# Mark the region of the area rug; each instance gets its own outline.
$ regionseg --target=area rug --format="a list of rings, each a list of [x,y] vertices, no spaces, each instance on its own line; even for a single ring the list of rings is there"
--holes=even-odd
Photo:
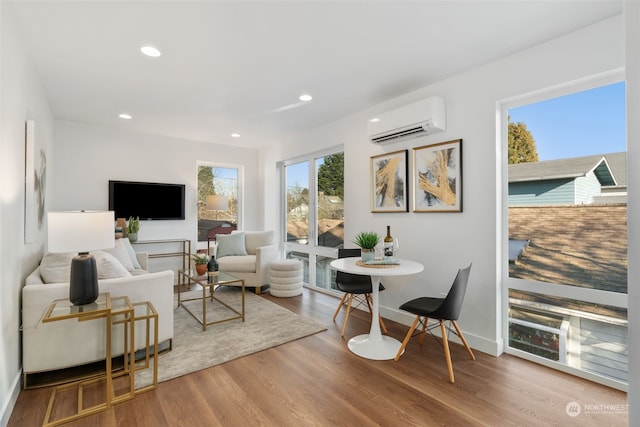
[[[305,318],[251,292],[247,291],[245,297],[245,323],[239,319],[208,326],[205,332],[202,327],[182,306],[174,309],[174,326],[173,349],[159,356],[158,373],[158,381],[161,382],[213,366],[308,336],[326,330],[324,326]],[[233,307],[241,307],[241,292],[236,288],[230,287],[217,290],[215,296]],[[207,301],[207,322],[233,316],[232,312],[219,303]],[[136,372],[136,389],[152,383],[152,367]],[[196,315],[202,316],[202,301],[191,301],[186,303]],[[201,295],[201,292],[182,293],[182,300]],[[177,306],[177,295],[174,300]]]

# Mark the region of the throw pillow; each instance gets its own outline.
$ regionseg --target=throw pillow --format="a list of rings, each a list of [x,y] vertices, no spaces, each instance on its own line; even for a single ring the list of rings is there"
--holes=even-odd
[[[245,246],[245,232],[236,232],[238,233],[226,234],[216,234],[217,250],[217,257],[220,258],[227,256],[236,255],[241,256],[248,255]]]
[[[78,254],[75,253],[48,253],[44,256],[40,266],[40,274],[44,283],[70,283],[70,272],[72,259]],[[112,255],[103,251],[94,251],[90,253],[95,257],[98,276],[98,279],[106,279],[131,276],[124,266]]]
[[[47,253],[43,258],[40,264],[40,273],[43,283],[68,283],[70,280],[70,268],[72,259],[77,255],[74,253]]]
[[[115,247],[101,250],[110,254],[114,257],[129,271],[135,270],[134,265],[128,252],[125,246],[122,241],[124,239],[120,238],[115,240]]]
[[[127,251],[133,264],[134,269],[137,270],[141,269],[141,266],[136,256],[135,250],[134,250],[129,238],[122,238],[121,240]]]
[[[108,253],[101,251],[91,252],[95,258],[98,276],[98,279],[107,279],[132,276],[127,270],[115,257]]]

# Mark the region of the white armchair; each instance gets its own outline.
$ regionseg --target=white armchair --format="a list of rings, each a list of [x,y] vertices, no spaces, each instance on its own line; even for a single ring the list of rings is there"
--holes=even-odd
[[[261,293],[261,288],[269,283],[269,267],[271,262],[278,259],[278,246],[275,240],[275,231],[236,231],[230,234],[222,235],[216,235],[216,242],[215,249],[220,271],[228,272],[244,280],[246,287],[255,287],[256,294]]]

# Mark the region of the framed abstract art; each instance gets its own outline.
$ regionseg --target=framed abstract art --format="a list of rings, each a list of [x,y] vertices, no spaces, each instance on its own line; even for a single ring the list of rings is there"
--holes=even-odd
[[[407,160],[408,150],[403,150],[371,157],[371,212],[408,212],[408,207],[407,180],[408,170]]]
[[[46,177],[46,146],[42,136],[36,133],[35,121],[28,119],[25,123],[25,182],[24,239],[25,243],[33,243],[44,229],[45,207]]]
[[[462,139],[413,148],[413,182],[414,196],[413,212],[462,212]]]

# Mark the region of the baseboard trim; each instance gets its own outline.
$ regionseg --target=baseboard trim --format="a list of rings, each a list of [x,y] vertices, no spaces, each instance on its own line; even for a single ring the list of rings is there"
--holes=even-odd
[[[21,385],[22,371],[20,370],[15,377],[10,388],[11,392],[9,393],[8,397],[5,402],[2,402],[2,410],[0,413],[0,426],[7,426],[21,389]]]

